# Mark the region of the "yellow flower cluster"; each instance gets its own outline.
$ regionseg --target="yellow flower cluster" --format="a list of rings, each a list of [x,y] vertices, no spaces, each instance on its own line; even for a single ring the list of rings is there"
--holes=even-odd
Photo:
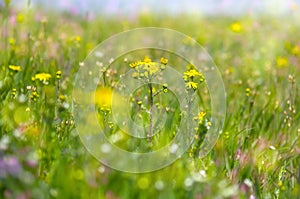
[[[30,98],[31,100],[36,101],[39,96],[37,92],[35,91],[33,91],[30,96]]]
[[[246,88],[245,91],[247,97],[249,97],[252,93],[252,92],[250,88]]]
[[[12,97],[14,98],[16,96],[16,92],[17,92],[16,88],[13,88],[11,94]]]
[[[61,75],[62,73],[59,69],[56,73],[56,78],[59,79],[61,78]]]
[[[132,77],[137,78],[141,78],[145,77],[148,78],[155,75],[159,72],[165,69],[167,62],[168,64],[168,59],[164,58],[162,58],[160,59],[160,63],[152,61],[148,56],[146,56],[143,61],[138,61],[130,63],[129,66],[134,69],[135,69],[135,72],[132,73]]]
[[[39,73],[37,74],[33,77],[32,78],[33,81],[38,80],[44,82],[46,82],[52,77],[51,74],[47,73]]]
[[[198,88],[198,83],[196,83],[191,81],[186,83],[186,87],[189,89],[191,89],[191,88],[195,90]]]
[[[192,68],[188,70],[183,73],[183,78],[186,83],[186,87],[187,89],[191,89],[196,90],[198,88],[198,84],[204,82],[205,79],[203,74],[199,72],[193,68]]]

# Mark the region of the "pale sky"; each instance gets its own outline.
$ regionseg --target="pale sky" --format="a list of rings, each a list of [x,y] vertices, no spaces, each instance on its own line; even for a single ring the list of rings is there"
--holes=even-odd
[[[136,15],[142,12],[175,14],[182,13],[189,13],[205,15],[213,15],[217,14],[226,15],[235,15],[246,14],[265,13],[274,15],[278,15],[294,13],[299,13],[300,5],[300,0],[188,0],[184,1],[180,0],[53,0],[49,1],[41,0],[31,0],[31,5],[41,5],[47,8],[52,8],[62,10],[71,11],[69,12],[84,14],[88,12],[91,12],[95,14],[100,13],[115,15]],[[27,0],[22,0],[20,4],[19,0],[12,0],[13,4],[15,5],[19,4],[19,6],[26,7],[27,3]]]

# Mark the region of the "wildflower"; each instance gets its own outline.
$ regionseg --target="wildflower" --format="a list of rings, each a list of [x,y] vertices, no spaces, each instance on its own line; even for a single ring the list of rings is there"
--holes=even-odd
[[[77,42],[80,42],[81,41],[81,37],[77,35],[78,36],[76,36],[72,39]]]
[[[188,68],[188,70],[183,73],[183,78],[186,83],[186,85],[187,89],[191,89],[191,88],[195,90],[198,88],[198,83],[202,83],[204,80],[204,75],[196,70],[195,70],[193,65],[189,65]],[[197,76],[197,80],[196,78]]]
[[[184,71],[183,78],[186,81],[192,80],[192,81],[196,80],[193,78],[198,77],[199,77],[199,80],[201,84],[204,80],[205,79],[203,74],[194,69],[191,69],[189,70],[185,72]]]
[[[227,130],[224,134],[224,136],[227,140],[228,138],[229,140],[230,134]]]
[[[21,13],[20,12],[17,16],[17,22],[20,23],[24,22],[24,18],[25,18],[23,14]]]
[[[167,59],[163,58],[161,60],[164,64],[160,64],[156,62],[154,62],[147,56],[146,56],[143,61],[139,61],[133,62],[129,64],[130,67],[135,69],[137,71],[131,75],[135,78],[138,77],[143,78],[141,77],[145,77],[149,78],[149,75],[152,76],[165,69],[165,65],[167,63]]]
[[[66,100],[66,96],[61,94],[60,93],[59,98],[61,101],[65,101]]]
[[[198,88],[198,84],[194,82],[191,81],[186,83],[186,87],[189,89],[191,89],[191,88],[195,90]]]
[[[36,74],[33,78],[32,76],[32,79],[34,82],[37,78],[40,82],[41,81],[45,83],[46,82],[52,77],[51,74],[47,73],[40,73]]]
[[[206,128],[209,129],[210,129],[211,125],[212,125],[211,121],[207,121],[206,124]]]
[[[152,93],[156,93],[156,90],[153,86],[152,89]]]
[[[197,116],[194,117],[194,120],[198,120],[200,124],[201,123],[204,121],[206,114],[206,112],[202,111],[200,112],[199,112]]]
[[[16,42],[14,38],[10,37],[8,41],[11,46],[15,45]]]
[[[18,159],[14,156],[5,156],[2,158],[1,156],[0,163],[0,178],[2,181],[2,178],[7,176],[8,175],[12,176],[13,177],[18,177],[23,171],[22,165],[21,164]]]
[[[163,84],[163,92],[166,93],[168,92],[168,84],[164,83],[166,84]]]
[[[95,104],[97,105],[104,110],[105,109],[110,109],[112,103],[112,99],[113,93],[112,89],[108,87],[98,87],[95,93]]]
[[[16,88],[13,88],[11,94],[13,98],[15,97],[16,93],[17,89],[16,91]]]
[[[232,32],[239,33],[242,31],[242,26],[239,22],[235,22],[230,25],[230,29]]]
[[[279,68],[285,67],[288,66],[289,62],[287,58],[283,57],[279,57],[276,59],[276,63]]]
[[[146,56],[144,59],[145,64],[146,63],[149,63],[153,61],[148,57]]]
[[[156,74],[159,70],[159,68],[157,64],[150,64],[148,68],[145,70],[149,71],[150,75]]]
[[[61,78],[61,75],[62,73],[59,69],[56,73],[56,78],[59,79]]]
[[[133,78],[137,78],[139,75],[139,73],[135,72],[133,72],[132,75]]]
[[[9,69],[10,69],[17,72],[21,71],[21,67],[19,66],[13,65],[9,65]]]
[[[184,75],[190,78],[192,78],[200,75],[200,73],[194,69],[191,69],[191,70],[184,72]]]
[[[160,60],[160,63],[166,65],[168,63],[168,59],[162,57]]]
[[[132,68],[134,68],[138,66],[142,63],[141,61],[138,61],[131,63],[128,65]]]
[[[250,96],[252,92],[250,88],[246,88],[245,90],[247,98],[248,97]]]
[[[37,92],[35,91],[33,91],[30,96],[30,100],[31,99],[34,101],[36,101],[39,96]]]

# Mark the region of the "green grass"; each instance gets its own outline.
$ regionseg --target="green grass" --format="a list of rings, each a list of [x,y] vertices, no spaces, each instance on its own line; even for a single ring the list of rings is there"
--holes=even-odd
[[[257,198],[299,198],[300,192],[300,100],[299,84],[300,70],[300,46],[298,34],[300,27],[296,17],[271,18],[266,16],[233,18],[227,17],[193,17],[188,15],[175,17],[161,17],[149,15],[140,15],[134,20],[100,17],[90,21],[67,14],[44,12],[45,19],[35,20],[36,11],[32,10],[16,12],[17,21],[13,22],[11,18],[14,14],[13,9],[1,7],[0,18],[1,23],[0,58],[0,198],[72,198],[249,198],[251,194]],[[111,36],[122,31],[144,26],[153,26],[176,29],[194,38],[209,52],[218,67],[224,82],[227,94],[227,115],[222,133],[213,149],[206,157],[199,159],[197,149],[201,143],[203,129],[199,131],[199,139],[179,160],[164,169],[144,174],[130,174],[111,169],[103,165],[90,155],[81,142],[76,132],[72,112],[72,92],[73,82],[80,63],[97,44]],[[161,137],[154,140],[154,147],[161,147],[172,138],[172,116],[167,114],[167,131],[161,132]],[[179,121],[178,105],[176,101],[170,102],[174,96],[170,92],[160,94],[157,99],[164,107],[168,104]],[[129,142],[121,142],[117,144],[126,149],[135,150],[134,146],[140,145],[142,151],[153,150],[146,138],[143,142],[133,139]],[[198,96],[202,108],[209,111],[207,93],[204,86]],[[31,80],[37,73],[49,73],[51,77],[46,84],[38,79]],[[233,22],[239,22],[243,30],[235,32],[229,28]],[[145,86],[134,94],[142,96],[150,94]],[[132,104],[132,118],[139,114],[136,104]],[[149,116],[141,111],[142,117],[139,123],[148,122]],[[9,70],[9,65],[21,66],[21,71]],[[100,119],[110,130],[108,120]],[[146,54],[142,52],[135,60],[142,59]],[[63,72],[58,79],[55,74],[59,70]],[[16,171],[9,171],[7,164]],[[173,58],[169,62],[179,63]],[[154,59],[161,59],[153,53]],[[181,69],[186,70],[186,63]],[[145,100],[145,108],[149,108]],[[108,135],[114,134],[112,129]],[[155,85],[158,91],[160,85]]]

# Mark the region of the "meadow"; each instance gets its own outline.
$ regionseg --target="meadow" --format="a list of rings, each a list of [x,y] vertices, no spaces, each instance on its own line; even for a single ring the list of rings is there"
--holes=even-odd
[[[265,15],[253,16],[195,16],[184,14],[178,16],[158,15],[148,13],[138,15],[134,18],[109,17],[100,15],[94,17],[73,15],[65,12],[45,11],[32,9],[18,10],[8,4],[0,7],[1,34],[0,69],[0,198],[36,199],[49,198],[163,198],[300,198],[300,94],[299,90],[300,64],[299,15],[294,15],[274,17]],[[214,122],[210,120],[209,93],[205,85],[205,77],[192,66],[171,56],[166,58],[162,53],[144,52],[137,52],[119,58],[112,67],[105,70],[101,84],[97,90],[95,103],[98,121],[108,137],[118,146],[129,151],[146,152],[159,148],[171,141],[182,117],[179,105],[169,84],[151,84],[148,78],[163,71],[165,65],[176,65],[183,76],[185,92],[197,92],[197,99],[200,105],[207,112],[199,112],[198,118],[193,118],[197,123],[194,134],[195,140],[189,148],[177,161],[162,169],[146,173],[135,174],[115,170],[101,163],[89,153],[82,143],[78,135],[72,109],[74,105],[72,94],[76,73],[91,50],[101,42],[118,33],[135,28],[150,26],[169,28],[182,32],[194,39],[205,48],[220,71],[226,91],[226,116],[223,128],[213,149],[204,157],[199,158],[199,148],[207,131]],[[130,100],[130,117],[153,134],[155,130],[155,123],[160,119],[151,115],[153,106],[158,111],[166,112],[164,129],[151,139],[132,139],[127,135],[118,132],[118,128],[111,119],[109,103],[111,90],[119,79],[120,69],[125,71],[131,67],[137,71],[130,76],[145,80],[146,84],[135,90]]]

